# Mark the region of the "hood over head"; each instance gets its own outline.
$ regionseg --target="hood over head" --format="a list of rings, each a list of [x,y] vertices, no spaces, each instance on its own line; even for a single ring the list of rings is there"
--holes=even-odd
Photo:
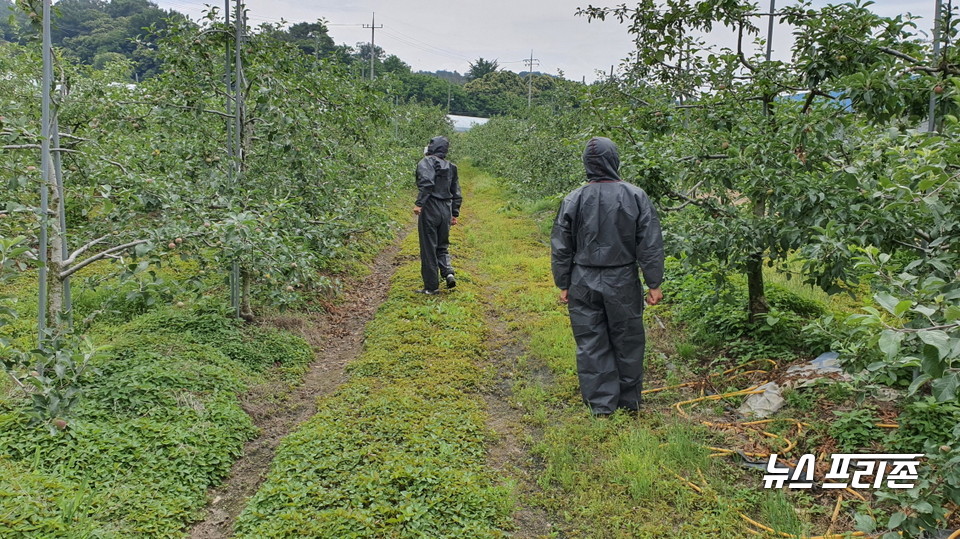
[[[435,155],[441,158],[445,158],[449,150],[449,140],[444,136],[439,136],[432,138],[427,148],[427,155]]]
[[[610,139],[603,137],[594,137],[587,144],[583,156],[583,161],[588,181],[615,181],[620,180],[619,171],[620,162],[617,147]]]

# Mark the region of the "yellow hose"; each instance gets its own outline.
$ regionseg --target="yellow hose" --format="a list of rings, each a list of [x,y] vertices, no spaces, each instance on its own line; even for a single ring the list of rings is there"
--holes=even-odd
[[[849,537],[865,537],[866,533],[858,531],[840,534],[831,533],[841,511],[843,497],[841,493],[837,499],[826,534],[812,537],[800,536],[776,530],[759,522],[741,512],[737,513],[748,525],[744,530],[753,535],[763,535],[764,532],[789,539],[843,539]],[[700,397],[677,402],[673,406],[681,416],[691,419],[684,407],[702,402],[720,400],[733,397],[763,393],[759,388],[768,382],[765,381],[746,389],[721,394],[705,395],[706,381],[679,384],[660,388],[644,390],[641,394],[649,394],[667,390],[699,386]],[[811,425],[792,418],[780,418],[778,419],[766,419],[740,423],[724,423],[702,420],[701,424],[714,428],[724,428],[741,429],[756,427],[778,421],[793,422],[798,436],[803,433],[803,428]],[[775,369],[779,365],[772,359],[763,359],[750,361],[717,374],[708,375],[708,380],[715,377],[728,375],[739,371],[747,366],[760,361],[768,363]],[[778,454],[786,454],[796,448],[797,443],[785,437],[760,429],[754,429],[767,437],[784,441],[786,445]],[[699,494],[706,495],[705,488],[671,471],[674,476],[684,484]],[[739,452],[731,449],[707,446],[710,451],[709,457],[728,456]],[[844,490],[865,503],[867,498],[849,487]],[[770,453],[752,453],[742,452],[747,456],[757,458],[769,457]],[[882,428],[899,428],[899,425],[891,423],[877,423],[876,426]],[[769,372],[762,370],[748,370],[737,375],[745,375]],[[947,539],[960,539],[960,530],[953,534]],[[699,474],[705,485],[707,481],[702,472],[698,469]],[[866,510],[872,514],[869,505]]]

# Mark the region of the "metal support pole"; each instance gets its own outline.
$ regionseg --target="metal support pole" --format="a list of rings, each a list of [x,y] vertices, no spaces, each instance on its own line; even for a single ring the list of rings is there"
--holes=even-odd
[[[766,61],[770,62],[772,58],[772,43],[774,28],[774,20],[776,8],[775,5],[775,0],[770,1],[769,17],[766,50]]]
[[[233,101],[236,94],[231,69],[231,64],[234,59],[231,53],[229,38],[225,44],[224,83],[226,87],[225,111],[228,116],[225,122],[226,134],[226,146],[228,158],[227,175],[227,191],[232,194],[236,191],[235,176],[237,154],[235,150],[235,122],[228,117],[234,113]],[[239,275],[238,266],[234,261],[231,265],[228,281],[228,285],[230,293],[230,305],[236,315],[239,315]],[[225,27],[230,28],[230,0],[224,0]],[[236,23],[239,27],[239,16],[236,16]]]
[[[940,62],[940,48],[942,37],[942,29],[943,7],[942,0],[935,0],[935,14],[933,36],[933,41],[932,62],[934,68],[938,67]],[[928,122],[928,132],[932,133],[937,131],[937,105],[938,97],[935,91],[932,91],[929,99]]]
[[[42,347],[47,329],[48,285],[48,268],[49,190],[52,174],[51,151],[51,115],[52,65],[51,14],[51,0],[43,0],[42,17],[42,61],[43,65],[42,80],[41,154],[41,170],[42,182],[40,196],[40,226],[38,254],[40,263],[39,273],[38,314],[38,341]]]
[[[243,118],[243,89],[244,83],[242,65],[242,44],[245,21],[241,0],[236,0],[235,24],[236,28],[235,37],[235,68],[234,72],[235,84],[234,100],[235,106],[234,115],[235,141],[235,162],[238,181],[242,170],[242,162],[244,158],[242,142]]]
[[[235,169],[234,181],[231,187],[235,195],[239,193],[238,184],[242,175],[243,147],[243,89],[244,83],[242,65],[242,43],[245,26],[245,18],[241,0],[236,0],[236,8],[234,17],[236,29],[235,36],[235,54],[234,129],[234,154],[233,165]],[[231,304],[236,316],[240,316],[241,306],[240,287],[240,266],[239,261],[232,261],[230,280],[231,288]]]
[[[768,28],[767,37],[765,58],[766,62],[770,62],[772,58],[772,42],[774,29],[775,5],[775,0],[770,0],[770,4]],[[765,117],[769,117],[771,114],[771,106],[772,96],[767,96],[763,102],[763,113]]]
[[[233,178],[234,156],[233,127],[231,119],[229,118],[232,114],[232,108],[233,90],[231,67],[232,56],[229,39],[227,38],[225,48],[225,75],[224,79],[226,87],[225,107],[225,111],[228,117],[225,122],[226,130],[226,142],[229,166],[227,168],[227,173],[228,183],[232,190]],[[229,29],[230,21],[230,0],[224,0],[224,6],[225,26]]]

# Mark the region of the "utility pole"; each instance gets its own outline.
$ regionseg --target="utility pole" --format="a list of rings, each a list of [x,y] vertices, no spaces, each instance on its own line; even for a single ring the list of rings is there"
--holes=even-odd
[[[451,109],[452,93],[452,82],[448,80],[448,94],[447,113],[449,114]]]
[[[524,60],[524,62],[528,68],[528,110],[531,106],[532,102],[532,71],[534,66],[539,66],[539,60],[533,57],[533,50],[531,50],[531,54],[529,60]]]
[[[371,25],[363,25],[363,28],[371,28],[370,53],[370,79],[373,80],[375,79],[375,40],[375,30],[379,28],[383,28],[384,25],[376,26],[375,21],[375,13],[373,13]]]

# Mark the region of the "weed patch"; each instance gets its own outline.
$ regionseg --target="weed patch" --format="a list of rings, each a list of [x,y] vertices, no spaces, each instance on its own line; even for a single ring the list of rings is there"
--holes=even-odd
[[[306,364],[313,353],[302,339],[266,328],[246,328],[213,309],[160,308],[120,326],[102,326],[98,341],[105,343],[106,353],[95,366],[100,373],[86,382],[80,403],[65,432],[52,434],[45,427],[30,423],[16,400],[0,403],[0,493],[0,536],[55,535],[114,537],[178,535],[205,505],[206,489],[224,476],[242,452],[243,444],[257,433],[248,415],[240,407],[238,397],[263,367],[277,364],[292,368]]]

